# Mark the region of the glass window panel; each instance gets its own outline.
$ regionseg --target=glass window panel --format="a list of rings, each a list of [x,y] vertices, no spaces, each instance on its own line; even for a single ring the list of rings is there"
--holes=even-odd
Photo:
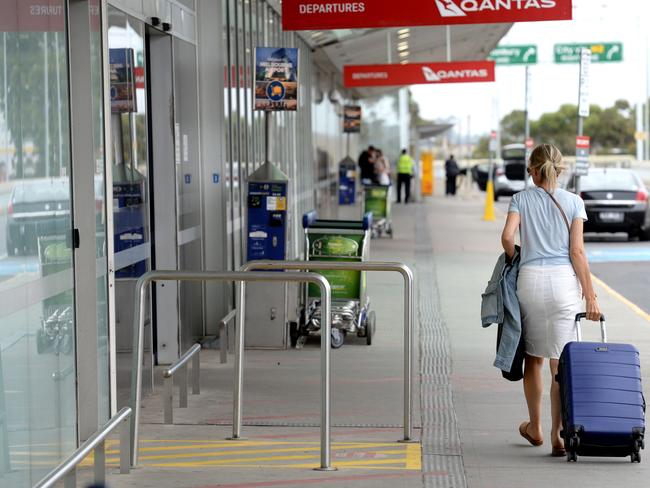
[[[3,485],[20,488],[34,485],[76,447],[76,410],[74,344],[75,331],[71,236],[71,205],[67,41],[64,1],[49,1],[50,13],[36,20],[25,20],[16,15],[3,18],[4,31],[0,32],[0,209],[0,367],[0,428],[9,435],[0,437],[0,475]]]

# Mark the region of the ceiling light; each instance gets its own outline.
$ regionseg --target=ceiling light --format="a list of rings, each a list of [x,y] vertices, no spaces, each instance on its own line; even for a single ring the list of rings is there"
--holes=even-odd
[[[409,51],[403,51],[399,52],[400,57],[408,57],[409,53]]]
[[[399,35],[403,34],[411,32],[409,28],[403,28],[405,29],[401,29],[397,31]]]
[[[401,60],[400,63],[400,64],[404,65],[409,63],[409,60],[407,59],[403,59],[405,60]]]
[[[398,43],[398,48],[403,47],[408,47],[408,41],[405,41]]]
[[[408,32],[407,33],[399,34],[398,37],[400,39],[405,39],[409,37],[411,35]]]

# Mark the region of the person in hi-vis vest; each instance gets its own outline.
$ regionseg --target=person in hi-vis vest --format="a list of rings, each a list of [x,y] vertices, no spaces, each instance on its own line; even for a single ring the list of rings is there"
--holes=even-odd
[[[397,163],[397,203],[401,203],[402,184],[405,188],[405,197],[404,202],[408,203],[410,199],[410,194],[411,180],[413,175],[414,161],[408,154],[406,149],[403,149]]]

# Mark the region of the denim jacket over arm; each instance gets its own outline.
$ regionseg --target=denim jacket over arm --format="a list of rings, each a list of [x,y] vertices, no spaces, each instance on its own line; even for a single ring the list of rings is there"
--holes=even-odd
[[[517,245],[512,262],[508,263],[504,252],[498,259],[489,282],[485,291],[482,295],[481,310],[482,327],[487,327],[494,323],[502,325],[502,331],[497,350],[494,366],[506,372],[510,371],[520,339],[522,332],[522,324],[520,308],[517,296],[517,282],[520,260],[520,250]]]

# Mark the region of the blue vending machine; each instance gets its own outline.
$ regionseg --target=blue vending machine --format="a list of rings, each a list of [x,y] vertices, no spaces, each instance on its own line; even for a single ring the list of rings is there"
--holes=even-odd
[[[353,205],[355,202],[356,180],[356,162],[347,155],[339,164],[339,205]]]
[[[286,260],[286,252],[288,217],[288,178],[277,166],[267,162],[249,176],[247,194],[247,261],[260,260]],[[280,286],[271,283],[257,282],[247,284],[246,293],[247,306],[246,313],[246,329],[245,346],[249,348],[286,348],[288,344],[287,295],[287,286]]]

